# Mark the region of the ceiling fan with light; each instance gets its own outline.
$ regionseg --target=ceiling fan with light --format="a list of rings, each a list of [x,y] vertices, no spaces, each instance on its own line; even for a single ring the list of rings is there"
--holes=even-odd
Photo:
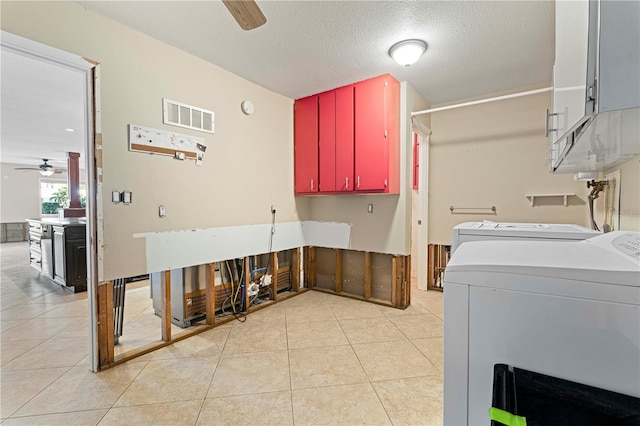
[[[63,172],[63,170],[54,168],[54,167],[46,162],[50,161],[47,159],[43,159],[43,163],[35,167],[18,167],[14,170],[31,171],[39,171],[41,175],[46,176],[50,176],[54,174],[59,174]]]
[[[243,30],[251,30],[259,27],[266,23],[267,20],[259,7],[254,0],[221,0]]]

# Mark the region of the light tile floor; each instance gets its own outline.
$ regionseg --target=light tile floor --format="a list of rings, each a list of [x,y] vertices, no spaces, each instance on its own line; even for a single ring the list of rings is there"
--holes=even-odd
[[[3,425],[22,424],[96,425],[125,424],[199,425],[204,424],[254,425],[355,424],[442,425],[442,293],[412,290],[412,306],[403,311],[313,291],[308,292],[249,315],[245,324],[234,321],[97,374],[88,371],[86,293],[70,294],[44,278],[27,265],[28,256],[26,243],[0,243],[1,320],[0,343],[0,417]],[[127,294],[124,332],[129,346],[156,339],[157,323],[153,315],[147,286]]]

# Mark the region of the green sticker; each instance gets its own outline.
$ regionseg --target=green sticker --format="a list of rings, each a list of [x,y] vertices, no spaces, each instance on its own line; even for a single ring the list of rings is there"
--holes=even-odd
[[[512,414],[506,411],[493,407],[492,406],[489,410],[490,419],[501,423],[507,426],[526,426],[526,418]]]

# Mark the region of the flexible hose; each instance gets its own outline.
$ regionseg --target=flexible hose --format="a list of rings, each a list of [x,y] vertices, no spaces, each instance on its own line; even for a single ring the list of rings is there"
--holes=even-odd
[[[600,230],[597,225],[594,218],[594,198],[591,196],[588,197],[589,201],[589,204],[590,216],[592,228],[593,229],[597,231],[601,231]]]

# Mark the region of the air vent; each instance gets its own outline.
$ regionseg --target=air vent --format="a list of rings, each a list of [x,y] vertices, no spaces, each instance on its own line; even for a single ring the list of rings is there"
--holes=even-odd
[[[170,125],[202,131],[210,133],[214,133],[214,113],[210,111],[199,108],[167,99],[163,99],[163,122]]]

